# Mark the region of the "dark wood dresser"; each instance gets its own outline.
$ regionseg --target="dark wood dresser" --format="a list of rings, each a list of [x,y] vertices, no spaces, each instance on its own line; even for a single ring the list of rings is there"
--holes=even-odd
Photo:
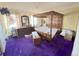
[[[18,37],[19,36],[29,35],[33,32],[31,31],[35,31],[34,28],[35,27],[28,27],[26,28],[20,28],[15,30],[17,31],[15,31]]]

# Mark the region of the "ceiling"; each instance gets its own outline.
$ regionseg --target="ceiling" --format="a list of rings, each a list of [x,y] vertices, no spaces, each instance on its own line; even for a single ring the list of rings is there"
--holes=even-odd
[[[72,12],[79,11],[79,2],[1,2],[0,5],[0,7],[7,7],[12,10],[13,8],[13,10],[17,10],[17,12],[24,13],[34,14],[46,12],[51,11],[55,11],[63,14],[67,14]]]

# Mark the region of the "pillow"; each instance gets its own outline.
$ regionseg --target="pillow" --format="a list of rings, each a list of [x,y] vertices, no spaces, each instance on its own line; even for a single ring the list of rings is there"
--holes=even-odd
[[[61,30],[63,31],[59,34],[62,36],[65,36],[66,34],[66,30]]]
[[[72,40],[73,32],[71,30],[67,30],[66,32],[66,36],[65,34],[64,39],[66,39],[70,41]]]
[[[63,29],[61,33],[59,34],[65,37],[66,38],[71,39],[73,35],[73,32],[72,31],[67,29]]]
[[[72,35],[74,33],[70,30],[66,30],[66,33],[70,35]]]
[[[63,29],[61,33],[59,34],[65,37],[63,38],[70,41],[72,40],[73,32],[72,31],[67,29]]]
[[[64,37],[65,41],[66,40],[72,41],[72,35],[66,34]]]

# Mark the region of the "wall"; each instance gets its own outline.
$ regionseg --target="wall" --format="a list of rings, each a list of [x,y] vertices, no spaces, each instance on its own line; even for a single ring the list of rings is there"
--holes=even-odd
[[[77,30],[76,36],[73,49],[72,54],[72,56],[79,56],[79,23],[78,21]]]
[[[63,28],[74,30],[76,31],[77,21],[78,23],[79,12],[75,12],[74,14],[73,12],[64,16],[63,24]]]

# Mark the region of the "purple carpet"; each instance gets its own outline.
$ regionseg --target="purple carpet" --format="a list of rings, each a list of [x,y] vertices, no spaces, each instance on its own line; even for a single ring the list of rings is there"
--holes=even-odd
[[[65,39],[61,36],[59,35],[55,37],[54,36],[54,40],[53,38],[52,41],[50,43],[47,41],[46,40],[42,41],[40,45],[39,46],[35,46],[32,41],[32,38],[30,37],[26,37],[28,38],[23,37],[17,38],[18,37],[9,38],[7,41],[6,48],[6,52],[5,50],[4,56],[70,56],[72,51],[73,43],[71,41],[63,40]]]

